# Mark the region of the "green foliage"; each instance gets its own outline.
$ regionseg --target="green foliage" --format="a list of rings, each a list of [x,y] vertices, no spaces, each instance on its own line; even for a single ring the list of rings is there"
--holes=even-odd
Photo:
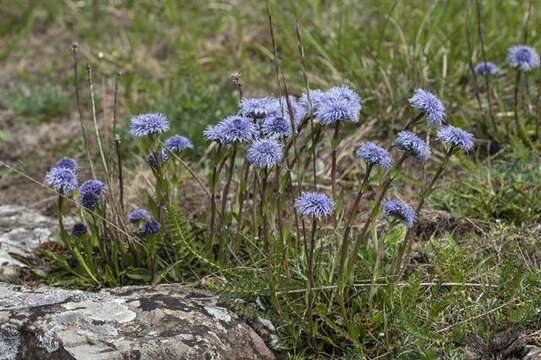
[[[71,96],[65,93],[63,89],[57,86],[30,84],[30,86],[20,89],[13,88],[7,91],[0,101],[0,105],[5,108],[14,112],[18,120],[26,121],[32,123],[49,122],[65,116],[70,112],[71,102]]]
[[[486,221],[500,221],[516,224],[529,223],[541,217],[541,199],[539,195],[541,188],[541,165],[531,157],[531,153],[520,151],[520,145],[516,144],[519,149],[509,154],[504,158],[500,158],[489,164],[479,164],[463,174],[462,182],[456,184],[450,189],[434,193],[433,199],[435,206],[445,209],[460,217],[468,217],[480,219]]]

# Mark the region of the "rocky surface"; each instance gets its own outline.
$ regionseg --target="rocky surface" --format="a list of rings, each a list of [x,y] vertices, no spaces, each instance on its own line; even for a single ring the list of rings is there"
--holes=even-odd
[[[0,281],[9,282],[17,282],[21,275],[26,268],[25,264],[16,259],[13,254],[25,257],[35,248],[47,241],[53,240],[53,232],[57,223],[54,219],[43,216],[37,212],[21,206],[4,205],[0,207]]]
[[[256,332],[233,313],[221,306],[217,298],[207,292],[184,287],[180,285],[162,285],[155,287],[125,287],[103,291],[96,293],[40,287],[35,289],[0,283],[0,360],[57,360],[74,359],[97,360],[120,359],[263,359],[274,359],[273,355]]]

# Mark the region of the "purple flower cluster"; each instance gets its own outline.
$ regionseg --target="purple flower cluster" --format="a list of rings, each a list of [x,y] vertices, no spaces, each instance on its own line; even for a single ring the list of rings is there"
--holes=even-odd
[[[507,56],[507,61],[511,67],[523,72],[528,72],[540,66],[540,59],[537,51],[533,48],[528,46],[522,45],[518,45],[512,47],[508,49]]]
[[[443,120],[446,116],[446,112],[445,108],[443,104],[435,95],[428,91],[421,89],[417,89],[414,94],[409,100],[410,105],[414,108],[422,112],[427,120],[429,126],[434,127],[440,126]]]
[[[149,211],[145,209],[141,208],[139,209],[135,209],[129,212],[128,215],[128,219],[131,223],[135,223],[139,221],[147,221],[151,219],[152,217]]]
[[[261,119],[276,113],[280,110],[280,105],[277,99],[270,97],[263,97],[261,98],[244,98],[240,101],[239,108],[239,114],[246,117],[257,119]]]
[[[289,138],[292,134],[292,130],[290,121],[288,118],[278,115],[272,116],[266,118],[263,123],[261,127],[264,136],[271,138]]]
[[[362,107],[360,98],[356,91],[346,86],[340,86],[331,88],[315,98],[313,102],[313,111],[314,115],[322,125],[329,125],[338,122],[358,122],[360,112]]]
[[[155,219],[151,215],[149,211],[143,208],[131,210],[128,214],[128,219],[131,223],[141,225],[138,231],[140,234],[149,235],[153,235],[157,233],[161,228],[161,224]]]
[[[170,152],[176,152],[174,153],[180,152],[187,149],[191,149],[193,148],[193,144],[192,143],[187,137],[179,135],[174,135],[165,140],[164,144],[164,148]]]
[[[71,235],[77,237],[79,237],[85,235],[87,232],[87,226],[82,223],[78,223],[74,224],[70,232]]]
[[[79,188],[79,196],[78,200],[80,205],[84,207],[89,209],[93,209],[97,207],[101,201],[103,197],[103,193],[105,190],[105,185],[100,180],[86,180]]]
[[[437,139],[442,142],[450,146],[455,147],[461,149],[465,152],[468,152],[472,150],[474,145],[474,138],[472,134],[459,128],[452,126],[445,126],[440,129],[437,134]]]
[[[474,67],[474,74],[478,76],[492,75],[496,75],[500,74],[500,70],[497,65],[491,62],[483,62],[476,64]]]
[[[334,202],[329,196],[324,193],[314,192],[303,192],[299,198],[298,197],[295,203],[295,207],[297,211],[301,217],[314,217],[318,219],[325,217],[327,217],[333,213],[335,206]]]
[[[281,160],[282,156],[282,150],[281,146],[277,141],[269,139],[263,139],[255,142],[248,148],[247,155],[247,160],[254,165],[260,168],[265,169],[271,168],[279,164]]]
[[[79,166],[76,160],[72,158],[66,157],[56,162],[55,168],[56,167],[61,168],[66,168],[71,170],[75,173],[77,173],[79,169]]]
[[[153,152],[149,153],[146,158],[145,160],[148,165],[153,169],[157,169],[157,163],[156,159],[158,158],[159,162],[159,166],[162,167],[165,163],[167,160],[169,155],[168,151],[164,148],[163,148],[159,150],[157,154]]]
[[[136,137],[145,137],[151,135],[156,135],[164,132],[169,129],[169,123],[165,115],[158,113],[151,113],[147,114],[143,114],[136,116],[131,119],[130,134]]]
[[[77,188],[78,184],[77,178],[75,173],[72,169],[65,167],[52,167],[46,176],[46,180],[47,184],[57,191],[65,194],[69,194]]]
[[[237,143],[250,143],[258,137],[259,131],[256,125],[248,118],[234,115],[226,118],[215,126],[210,126],[205,130],[204,135],[207,140],[216,142],[222,145],[227,145]]]
[[[387,170],[391,168],[392,162],[391,156],[388,151],[373,143],[364,143],[356,150],[355,155],[359,158],[365,161],[368,165],[373,166],[377,166],[383,169]]]
[[[384,203],[383,208],[385,215],[394,217],[399,219],[404,222],[406,226],[410,227],[414,225],[416,221],[416,215],[414,210],[410,206],[403,202],[399,200],[386,200]]]
[[[426,161],[430,155],[430,150],[427,144],[417,136],[413,132],[404,130],[400,132],[395,140],[394,146],[400,150],[420,161]]]

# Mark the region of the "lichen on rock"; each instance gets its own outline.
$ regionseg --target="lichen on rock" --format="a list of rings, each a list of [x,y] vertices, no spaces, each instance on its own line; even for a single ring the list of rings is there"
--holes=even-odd
[[[0,283],[0,360],[19,360],[86,359],[93,360],[122,359],[240,359],[274,359],[274,356],[257,333],[235,314],[219,304],[218,298],[208,292],[176,285],[162,285],[154,287],[126,287],[104,290],[98,293],[41,287],[34,289]]]

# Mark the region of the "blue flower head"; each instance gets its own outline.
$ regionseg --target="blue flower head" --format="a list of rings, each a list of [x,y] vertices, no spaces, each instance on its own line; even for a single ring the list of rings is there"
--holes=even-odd
[[[102,195],[105,189],[105,185],[101,181],[97,180],[87,180],[80,186],[79,191],[79,196],[78,200],[81,205],[89,209],[95,209],[102,200]]]
[[[288,138],[292,136],[292,131],[291,124],[289,118],[283,117],[279,115],[271,116],[266,118],[261,126],[264,136],[269,137],[284,138]]]
[[[341,86],[332,88],[325,92],[323,94],[317,101],[317,105],[314,109],[314,114],[321,124],[326,125],[344,121],[355,122],[359,121],[359,115],[361,108],[361,99],[356,91],[346,86]]]
[[[474,74],[478,76],[491,75],[497,75],[501,72],[497,65],[491,62],[482,62],[477,64],[474,67]]]
[[[46,183],[57,191],[62,192],[66,194],[70,193],[76,189],[78,184],[77,179],[75,173],[71,169],[63,167],[53,167],[46,175]]]
[[[457,127],[451,126],[444,126],[438,131],[437,135],[437,139],[442,142],[450,146],[459,148],[463,150],[464,152],[468,152],[472,150],[474,145],[474,138],[472,134],[464,130]]]
[[[87,232],[87,227],[82,223],[77,223],[73,225],[73,226],[70,233],[72,236],[79,237],[85,235]]]
[[[74,158],[65,157],[57,162],[55,167],[63,168],[67,168],[71,170],[75,173],[79,170],[79,166],[76,160],[72,159]]]
[[[300,115],[301,119],[308,117],[310,114],[310,108],[313,115],[319,107],[324,94],[323,90],[315,89],[303,94],[298,101],[299,109],[301,110]]]
[[[540,62],[540,58],[535,49],[531,47],[523,45],[518,45],[512,47],[508,49],[507,54],[507,62],[514,68],[520,71],[526,72],[530,71],[539,66]]]
[[[179,152],[186,149],[192,149],[193,145],[191,141],[186,137],[179,135],[174,135],[165,140],[164,144],[164,148],[169,151],[172,152]]]
[[[390,169],[392,164],[392,160],[389,152],[388,151],[373,143],[365,143],[358,148],[355,153],[357,157],[365,161],[372,166],[377,166],[386,170]]]
[[[265,169],[273,167],[280,163],[282,156],[282,149],[280,144],[274,140],[267,139],[263,139],[257,141],[250,145],[247,152],[247,160],[251,163],[260,168]]]
[[[92,192],[98,195],[102,195],[105,189],[105,186],[103,182],[99,180],[93,179],[85,181],[81,184],[80,188],[80,192]]]
[[[101,200],[101,197],[94,193],[90,192],[81,192],[79,195],[78,200],[79,204],[84,207],[88,209],[92,209],[96,208],[99,204]]]
[[[152,217],[149,211],[143,208],[139,208],[141,209],[135,209],[129,212],[128,216],[128,220],[132,223],[135,223],[139,221],[147,221],[151,219]]]
[[[158,156],[160,163],[159,162],[160,167],[164,165],[164,164],[168,158],[168,151],[164,148],[163,148],[159,150]],[[156,155],[152,152],[147,155],[147,156],[145,160],[148,165],[154,169],[158,168],[157,167],[156,164]]]
[[[289,94],[289,102],[291,106],[291,111],[293,115],[293,122],[295,126],[298,126],[302,121],[304,117],[305,113],[305,109],[295,97]],[[281,96],[280,100],[283,110],[283,116],[282,112],[278,112],[276,116],[281,116],[285,118],[289,121],[290,116],[289,109],[287,103],[286,96]]]
[[[323,193],[315,192],[303,192],[299,198],[298,197],[295,203],[295,207],[300,216],[305,217],[314,217],[319,219],[330,215],[333,213],[335,205],[333,200],[327,195]]]
[[[416,221],[416,215],[414,210],[408,205],[401,201],[397,200],[386,200],[384,203],[383,208],[385,215],[394,217],[399,219],[405,223],[408,228],[414,225]]]
[[[151,135],[163,133],[169,129],[169,123],[165,115],[158,113],[150,113],[148,114],[143,114],[133,117],[131,120],[130,131],[129,129],[130,134],[136,137],[143,137]]]
[[[216,142],[222,145],[226,145],[236,143],[245,142],[249,143],[255,140],[258,136],[258,130],[255,124],[248,118],[234,115],[226,118],[216,125],[206,129],[204,134],[207,139],[208,140]]]
[[[278,100],[274,98],[270,97],[263,97],[261,98],[245,98],[241,99],[239,106],[239,113],[243,116],[252,118],[257,119],[264,118],[272,114],[277,113],[280,109]]]
[[[160,223],[156,220],[154,219],[150,219],[143,224],[142,229],[141,229],[144,234],[149,235],[153,235],[157,233],[160,229],[161,227]]]
[[[446,116],[446,111],[444,106],[440,100],[436,96],[430,92],[422,89],[417,89],[414,94],[409,100],[410,105],[414,108],[422,112],[427,120],[429,126],[434,127],[440,126],[443,120]]]
[[[395,140],[394,146],[400,150],[405,152],[409,155],[420,161],[426,161],[430,155],[430,150],[427,144],[413,133],[406,130],[400,132]]]

